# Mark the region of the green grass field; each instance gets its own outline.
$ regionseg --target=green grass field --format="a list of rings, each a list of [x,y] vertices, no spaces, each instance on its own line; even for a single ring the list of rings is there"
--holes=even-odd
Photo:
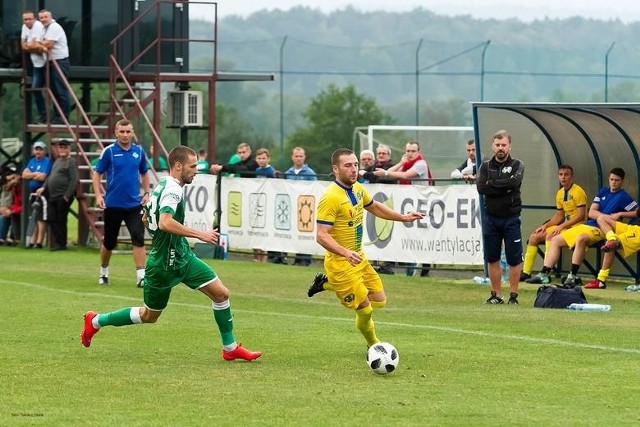
[[[488,286],[474,285],[469,278],[384,276],[389,302],[386,309],[373,313],[379,337],[396,345],[401,356],[399,370],[389,376],[375,376],[365,364],[365,342],[355,329],[353,316],[327,292],[307,299],[306,288],[316,269],[239,261],[211,261],[231,291],[237,336],[248,348],[263,350],[263,358],[251,363],[222,361],[220,342],[207,298],[182,286],[176,287],[169,306],[157,324],[103,329],[94,339],[91,349],[83,348],[78,339],[85,310],[108,311],[125,306],[140,305],[142,290],[136,289],[131,256],[115,255],[111,267],[111,288],[97,286],[98,252],[73,248],[66,252],[30,251],[18,248],[0,248],[1,327],[0,332],[0,425],[84,425],[348,426],[383,425],[404,426],[443,425],[457,426],[548,425],[566,426],[639,425],[640,294],[623,292],[624,283],[615,283],[606,290],[585,290],[590,302],[612,304],[611,313],[534,309],[535,285],[521,287],[521,306],[486,306]]]

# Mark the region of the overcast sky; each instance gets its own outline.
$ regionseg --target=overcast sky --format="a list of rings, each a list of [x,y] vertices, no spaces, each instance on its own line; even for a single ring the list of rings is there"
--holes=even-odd
[[[514,18],[529,22],[536,19],[553,18],[565,18],[575,16],[606,20],[619,19],[626,23],[640,21],[640,2],[636,0],[274,0],[270,1],[254,0],[218,0],[218,17],[233,15],[247,16],[254,12],[265,9],[271,10],[276,9],[286,10],[301,5],[319,9],[325,13],[345,8],[348,4],[361,11],[383,10],[387,11],[404,12],[420,7],[445,15],[471,15],[477,18],[495,18],[499,19]],[[212,19],[212,14],[205,7],[191,4],[191,16]]]

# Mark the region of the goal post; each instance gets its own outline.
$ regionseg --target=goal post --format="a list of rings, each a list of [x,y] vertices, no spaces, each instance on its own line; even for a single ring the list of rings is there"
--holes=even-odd
[[[451,171],[458,166],[467,158],[466,151],[466,142],[474,138],[474,128],[470,126],[410,126],[388,125],[371,125],[354,128],[353,149],[357,156],[364,149],[375,151],[380,144],[388,145],[391,149],[392,160],[396,163],[401,159],[406,143],[411,140],[418,141],[421,152],[432,172],[433,177],[436,181],[441,180],[450,180]]]

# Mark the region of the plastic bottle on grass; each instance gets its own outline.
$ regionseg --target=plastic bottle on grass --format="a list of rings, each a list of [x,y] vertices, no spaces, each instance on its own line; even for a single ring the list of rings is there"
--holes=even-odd
[[[583,304],[577,303],[572,303],[566,308],[574,311],[605,311],[607,312],[611,310],[611,306],[607,304],[595,304],[587,303]]]
[[[476,276],[473,279],[474,283],[480,285],[485,285],[490,283],[490,279],[486,277]]]

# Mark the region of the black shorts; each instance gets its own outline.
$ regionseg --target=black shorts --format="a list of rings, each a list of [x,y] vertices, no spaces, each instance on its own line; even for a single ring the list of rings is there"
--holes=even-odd
[[[116,247],[121,225],[124,221],[131,237],[132,246],[140,247],[144,247],[144,238],[145,228],[142,219],[142,206],[133,208],[105,208],[104,213],[104,229],[103,244],[106,249],[112,250]]]

